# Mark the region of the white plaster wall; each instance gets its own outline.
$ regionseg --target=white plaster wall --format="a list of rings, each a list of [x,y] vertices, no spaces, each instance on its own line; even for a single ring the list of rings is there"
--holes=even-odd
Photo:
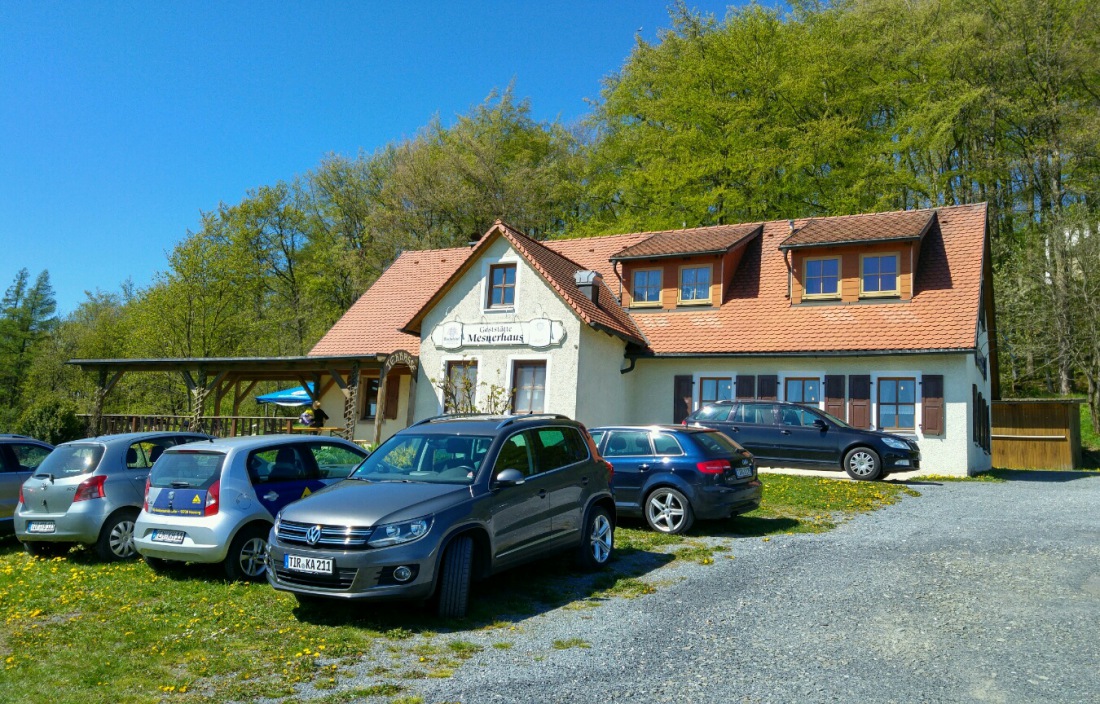
[[[619,417],[609,417],[603,422],[636,424],[671,423],[673,419],[673,376],[689,374],[695,378],[694,396],[698,398],[699,377],[780,374],[779,399],[784,400],[783,376],[816,376],[823,380],[824,374],[870,374],[873,382],[882,376],[915,376],[919,382],[922,374],[942,374],[944,378],[945,434],[939,437],[925,437],[919,427],[922,411],[919,395],[916,410],[917,426],[915,436],[922,450],[922,473],[963,476],[988,469],[989,459],[979,448],[977,454],[972,452],[970,405],[971,384],[981,379],[972,354],[851,357],[847,358],[813,357],[640,359],[635,371],[625,376],[629,385],[627,403]],[[872,419],[877,419],[876,386],[872,386]],[[988,381],[984,393],[988,398]]]
[[[628,405],[629,374],[625,375],[619,371],[627,365],[624,356],[626,344],[622,339],[582,325],[577,383],[577,408],[575,418],[590,428],[608,423],[607,418],[620,417]]]
[[[486,249],[475,263],[451,288],[425,318],[422,325],[419,374],[416,393],[415,420],[443,413],[442,392],[431,381],[445,378],[447,360],[476,360],[478,364],[478,402],[480,407],[490,384],[510,391],[513,362],[521,360],[546,360],[546,384],[545,411],[576,417],[578,366],[581,322],[535,271],[511,247],[507,240],[500,238]],[[472,346],[457,350],[436,349],[431,337],[432,331],[442,323],[456,321],[466,324],[524,322],[536,318],[546,318],[563,323],[565,338],[558,344],[541,350],[523,346]],[[486,292],[485,286],[490,264],[516,262],[515,307],[507,311],[485,310]]]

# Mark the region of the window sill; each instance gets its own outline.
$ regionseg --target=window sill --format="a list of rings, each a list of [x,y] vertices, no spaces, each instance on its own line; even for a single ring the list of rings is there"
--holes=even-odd
[[[497,307],[483,308],[482,311],[483,314],[513,314],[517,311],[513,305],[509,307]]]
[[[704,300],[691,300],[687,301],[677,300],[677,306],[711,306],[713,302],[709,299]]]
[[[663,302],[657,301],[655,302],[632,302],[629,307],[630,309],[649,308],[661,308]]]
[[[890,291],[888,292],[869,292],[871,293],[861,292],[859,296],[861,299],[872,299],[895,298],[900,298],[900,291]]]

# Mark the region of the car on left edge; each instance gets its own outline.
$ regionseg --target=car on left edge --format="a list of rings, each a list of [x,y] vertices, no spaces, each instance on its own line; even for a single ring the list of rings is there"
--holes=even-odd
[[[294,435],[265,435],[222,439],[198,445],[167,450],[150,475],[146,487],[144,505],[135,525],[135,542],[137,550],[154,571],[182,562],[221,563],[227,579],[234,581],[263,579],[266,569],[267,538],[275,516],[285,506],[344,478],[368,455],[360,446],[340,438]]]
[[[63,443],[50,453],[23,484],[14,517],[16,536],[30,554],[44,556],[60,554],[76,543],[91,546],[100,559],[110,561],[135,557],[133,538],[134,523],[142,504],[142,492],[150,469],[165,450],[183,444],[210,439],[209,435],[189,432],[157,431],[153,432],[106,435]]]
[[[22,485],[34,472],[41,463],[52,450],[54,446],[23,435],[0,434],[0,536],[10,535],[14,533],[14,513]]]

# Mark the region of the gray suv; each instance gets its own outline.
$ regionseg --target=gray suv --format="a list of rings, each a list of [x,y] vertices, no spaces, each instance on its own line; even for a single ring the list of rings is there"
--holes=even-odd
[[[208,435],[185,432],[148,432],[102,436],[60,444],[41,463],[23,486],[14,517],[16,535],[30,554],[46,556],[63,552],[76,542],[92,546],[102,560],[128,559],[136,556],[133,539],[134,522],[141,508],[145,484],[151,467],[166,449],[182,444],[209,439]]]
[[[611,558],[616,510],[610,487],[612,467],[600,457],[584,426],[563,416],[536,415],[507,417],[445,416],[424,420],[387,439],[347,479],[284,508],[277,517],[268,541],[268,581],[277,589],[293,592],[302,602],[321,597],[344,599],[434,599],[440,617],[461,617],[466,613],[470,582],[556,551],[573,550],[582,567],[599,568]]]

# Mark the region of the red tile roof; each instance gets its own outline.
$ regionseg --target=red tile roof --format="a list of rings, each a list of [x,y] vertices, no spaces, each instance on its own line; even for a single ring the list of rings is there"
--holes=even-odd
[[[784,249],[789,249],[813,246],[907,240],[919,240],[930,229],[936,214],[936,209],[917,210],[810,219],[796,228],[779,246]]]
[[[401,332],[401,328],[409,319],[436,291],[440,283],[448,279],[470,255],[472,250],[466,247],[452,249],[409,251],[403,253],[319,341],[310,352],[310,356],[370,354],[388,354],[401,348],[415,355],[419,355],[419,337]]]
[[[797,231],[819,222],[823,232],[881,233],[921,233],[914,223],[926,223],[911,301],[792,306],[787,297],[787,258],[779,246],[791,237],[788,220],[764,223],[762,236],[750,238],[721,308],[637,312],[629,316],[611,297],[619,288],[611,260],[617,254],[655,236],[647,233],[537,242],[499,222],[475,248],[404,253],[313,349],[311,355],[371,353],[405,349],[418,354],[418,338],[398,331],[406,324],[415,325],[459,271],[491,237],[504,236],[583,321],[629,340],[644,340],[655,355],[760,354],[884,351],[922,351],[972,348],[975,340],[982,285],[982,260],[985,255],[986,205],[980,204],[914,211],[796,221]],[[572,275],[583,269],[598,270],[605,276],[598,307],[579,292]]]
[[[622,307],[606,283],[601,281],[598,288],[597,303],[583,294],[576,284],[575,274],[586,269],[582,265],[541,243],[531,239],[502,223],[503,234],[517,251],[531,264],[567,304],[571,306],[581,319],[587,324],[623,338],[628,341],[644,345],[645,341],[631,317]]]
[[[766,222],[763,237],[749,243],[726,300],[720,308],[634,314],[635,321],[646,336],[652,351],[659,355],[745,354],[886,351],[921,351],[974,348],[981,294],[986,218],[986,204],[938,208],[936,222],[922,242],[911,301],[881,302],[840,305],[791,305],[786,297],[787,269],[784,254],[777,247],[789,234],[788,221]],[[872,222],[876,216],[855,216]],[[894,213],[886,213],[885,219],[892,222]]]
[[[761,224],[738,224],[665,231],[652,234],[641,242],[625,248],[611,257],[611,261],[624,260],[674,257],[695,254],[724,253],[749,238],[759,233]]]

